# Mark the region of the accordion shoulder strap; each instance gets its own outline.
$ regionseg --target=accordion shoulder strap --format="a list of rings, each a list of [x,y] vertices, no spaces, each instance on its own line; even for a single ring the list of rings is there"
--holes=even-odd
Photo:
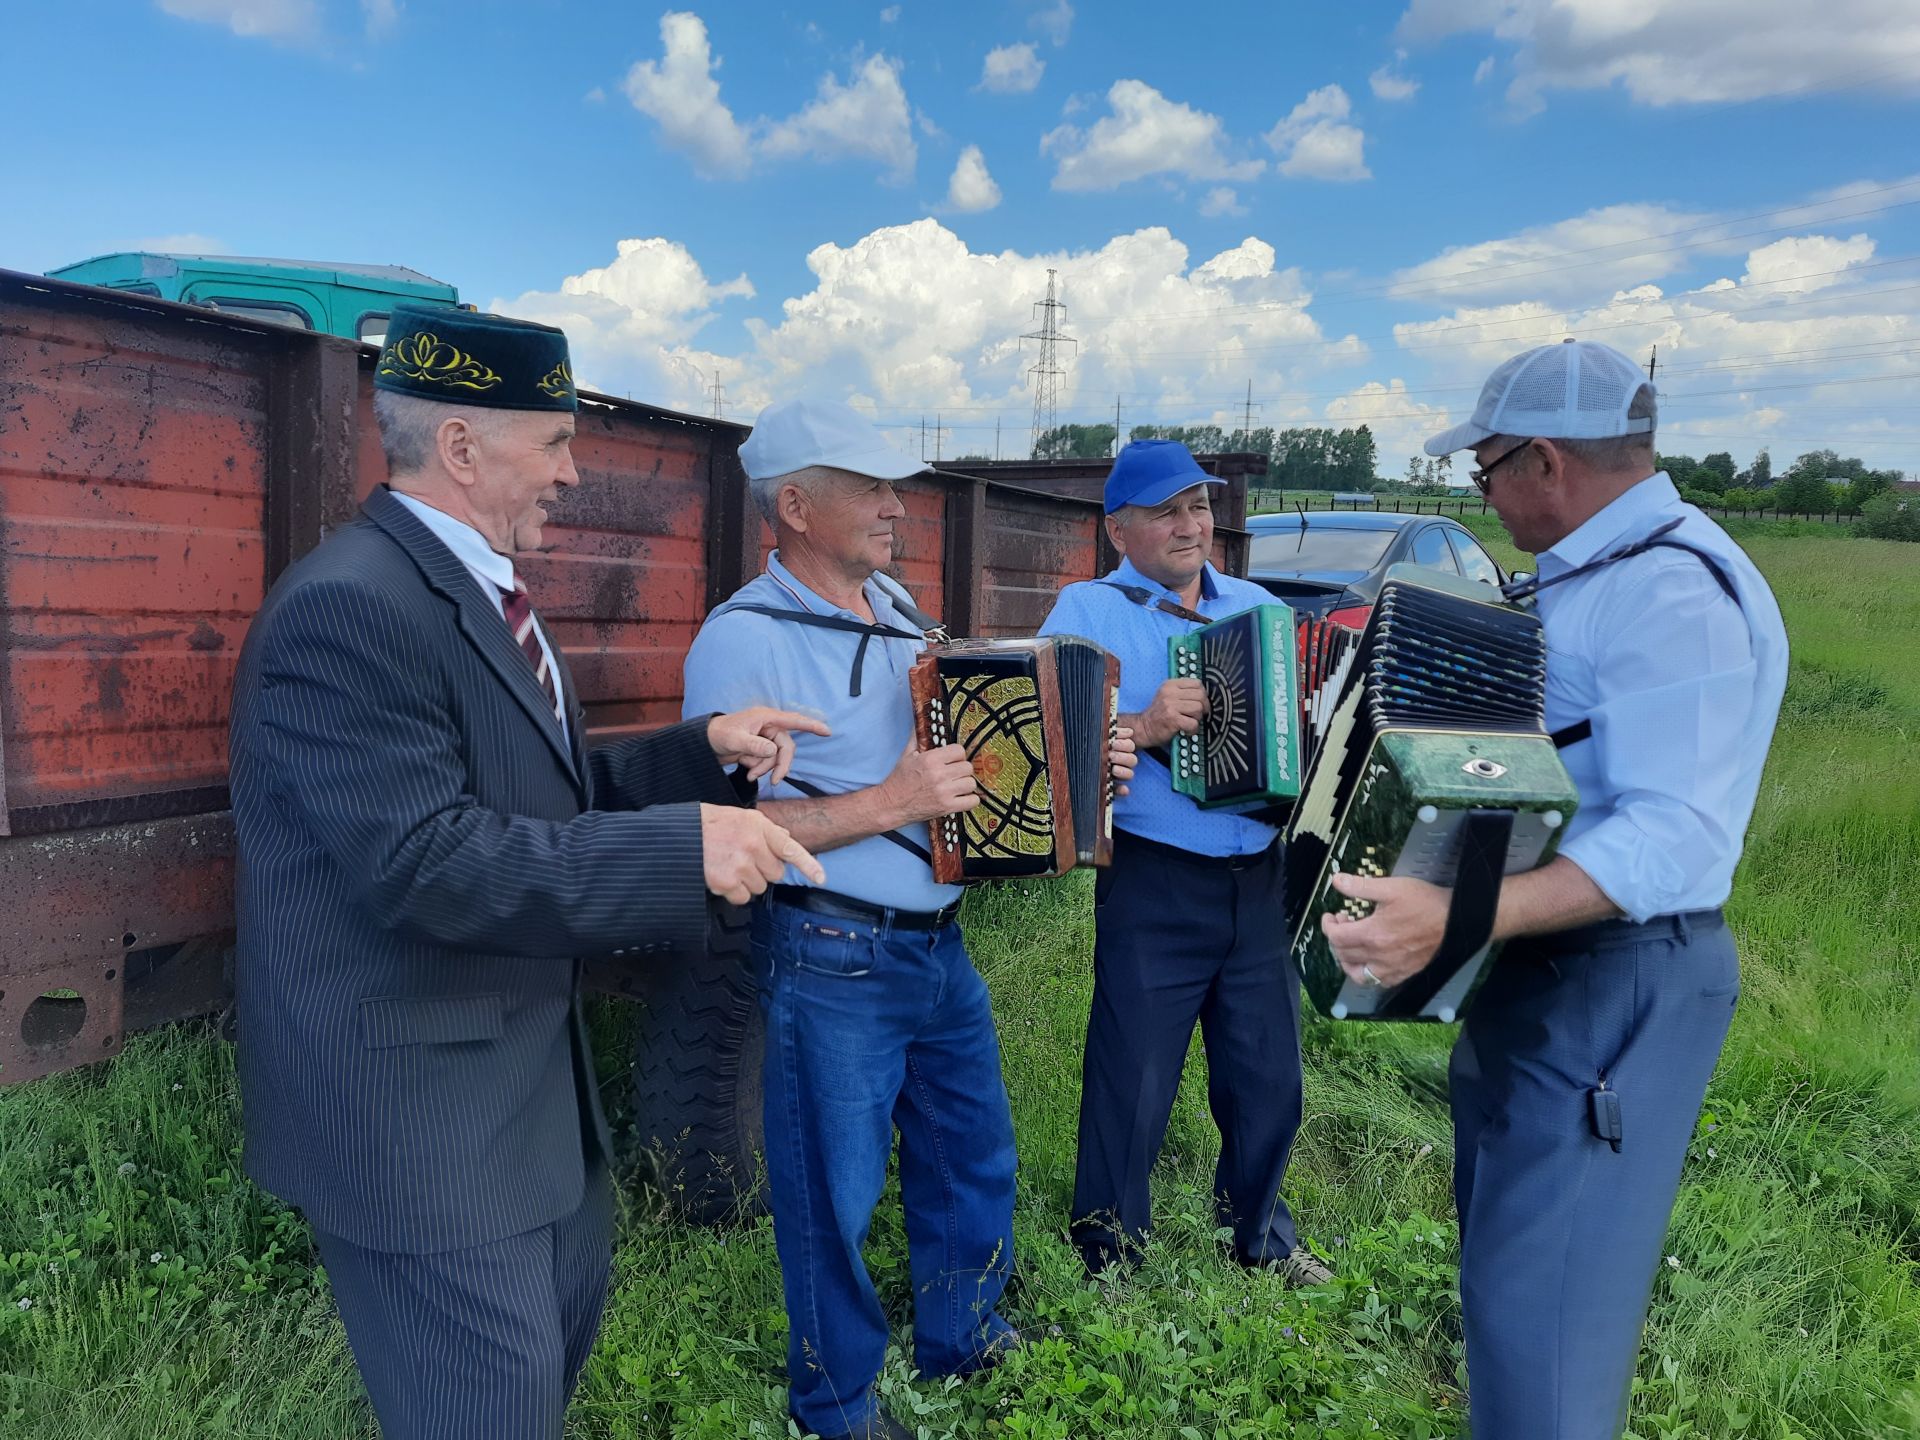
[[[1109,579],[1102,579],[1095,582],[1117,590],[1136,604],[1170,614],[1187,621],[1204,625],[1212,623],[1207,616],[1182,604],[1156,595],[1142,587],[1129,585]]]
[[[808,611],[754,604],[738,603],[725,606],[726,610],[753,613],[794,623],[858,634],[862,637],[856,649],[849,680],[849,697],[861,696],[863,665],[869,643],[875,636],[913,640],[924,640],[922,635],[881,624],[871,624],[838,616],[821,615]]]
[[[906,850],[931,866],[933,856],[928,849],[911,840],[896,830],[879,832],[879,838],[885,839]],[[833,794],[809,782],[798,779],[789,774],[784,782],[812,798],[826,798]]]
[[[1657,548],[1671,548],[1692,554],[1703,563],[1722,590],[1735,605],[1744,610],[1737,591],[1719,560],[1704,550],[1682,541],[1664,538],[1681,524],[1684,517],[1677,517],[1664,523],[1642,539],[1620,547],[1609,553],[1546,580],[1535,577],[1517,584],[1511,583],[1501,588],[1502,596],[1510,601],[1528,599],[1540,591]]]
[[[951,637],[944,624],[920,609],[905,589],[890,576],[881,571],[875,571],[871,577],[877,587],[885,593],[898,611],[923,632],[923,638],[930,644],[945,644]]]

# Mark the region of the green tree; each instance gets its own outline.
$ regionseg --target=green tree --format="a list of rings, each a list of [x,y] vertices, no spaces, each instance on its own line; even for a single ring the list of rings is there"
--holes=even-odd
[[[1849,482],[1846,508],[1856,513],[1863,513],[1866,503],[1876,495],[1891,489],[1900,477],[1900,472],[1892,470],[1868,471]]]
[[[1731,453],[1723,451],[1707,455],[1696,470],[1694,478],[1696,485],[1716,491],[1723,491],[1735,481],[1736,469]],[[1709,475],[1718,477],[1717,483],[1707,480]]]
[[[1765,489],[1773,483],[1770,453],[1764,448],[1758,451],[1749,468],[1736,477],[1739,483],[1751,489]]]
[[[1824,474],[1816,467],[1804,467],[1797,461],[1794,469],[1773,487],[1771,496],[1775,508],[1789,514],[1815,514],[1830,511],[1833,507],[1832,491]]]
[[[1868,498],[1862,507],[1861,517],[1855,524],[1855,534],[1869,538],[1920,542],[1920,495],[1890,490],[1885,490]]]
[[[1042,433],[1034,447],[1033,459],[1089,458],[1104,458],[1112,454],[1116,429],[1111,423],[1091,425],[1070,424],[1055,427]]]

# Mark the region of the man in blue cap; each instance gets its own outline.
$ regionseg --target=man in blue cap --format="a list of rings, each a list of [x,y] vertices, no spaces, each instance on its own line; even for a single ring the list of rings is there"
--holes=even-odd
[[[1071,1234],[1090,1270],[1101,1271],[1139,1245],[1151,1223],[1149,1176],[1163,1140],[1196,1019],[1201,1027],[1209,1069],[1209,1104],[1222,1138],[1214,1185],[1218,1215],[1242,1264],[1273,1267],[1294,1283],[1317,1284],[1331,1274],[1300,1242],[1280,1187],[1302,1111],[1298,985],[1286,960],[1279,832],[1256,819],[1205,810],[1173,790],[1165,763],[1152,758],[1116,805],[1113,861],[1095,880],[1095,985],[1085,1050]],[[1218,485],[1175,440],[1141,440],[1121,450],[1105,487],[1106,531],[1123,558],[1111,575],[1064,588],[1040,632],[1085,635],[1111,650],[1121,660],[1120,722],[1149,757],[1178,734],[1198,731],[1208,703],[1200,680],[1168,678],[1168,639],[1197,626],[1273,600],[1264,588],[1220,573],[1209,561],[1214,532],[1210,493]]]
[[[1569,340],[1517,354],[1491,373],[1471,419],[1425,442],[1433,456],[1471,448],[1476,482],[1519,547],[1538,555],[1537,606],[1548,644],[1545,720],[1582,798],[1553,861],[1503,883],[1492,935],[1506,942],[1456,1040],[1450,1070],[1461,1252],[1460,1282],[1473,1440],[1613,1440],[1623,1428],[1639,1337],[1688,1146],[1739,995],[1738,957],[1723,915],[1785,687],[1789,646],[1776,603],[1759,571],[1719,526],[1681,498],[1655,457],[1656,392],[1631,359],[1606,345]],[[1398,985],[1433,959],[1446,924],[1448,893],[1417,879],[1339,875],[1335,886],[1374,907],[1365,919],[1323,921],[1335,954],[1356,983]]]

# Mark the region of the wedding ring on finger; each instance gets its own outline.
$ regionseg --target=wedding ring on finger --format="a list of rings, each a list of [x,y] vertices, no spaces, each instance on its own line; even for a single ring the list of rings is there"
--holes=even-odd
[[[1362,975],[1366,985],[1379,988],[1384,982],[1372,971],[1370,964],[1362,964]]]

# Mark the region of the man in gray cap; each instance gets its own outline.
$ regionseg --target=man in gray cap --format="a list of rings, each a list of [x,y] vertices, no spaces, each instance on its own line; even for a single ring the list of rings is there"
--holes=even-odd
[[[611,1148],[579,1000],[579,956],[625,952],[657,965],[705,942],[708,891],[742,903],[790,866],[818,878],[818,864],[735,787],[724,766],[780,776],[793,754],[790,732],[818,722],[769,710],[698,717],[650,736],[588,749],[579,690],[516,574],[515,557],[539,546],[549,506],[580,481],[570,456],[577,402],[562,333],[488,314],[398,307],[375,369],[375,409],[390,477],[360,513],[282,576],[254,619],[238,668],[232,712],[230,781],[236,836],[238,1062],[249,1174],[307,1218],[386,1440],[559,1440],[568,1398],[597,1330],[611,1265]]]
[[[1470,420],[1426,442],[1430,455],[1473,449],[1473,478],[1519,546],[1537,554],[1539,577],[1512,589],[1535,594],[1549,645],[1546,720],[1582,799],[1553,862],[1503,884],[1493,934],[1507,942],[1465,1023],[1450,1065],[1463,1311],[1474,1440],[1610,1440],[1621,1432],[1643,1319],[1690,1137],[1739,992],[1738,957],[1722,917],[1784,691],[1788,641],[1768,585],[1737,545],[1655,469],[1655,390],[1627,357],[1603,345],[1569,341],[1519,354],[1492,373]],[[1377,907],[1366,919],[1324,922],[1336,956],[1357,983],[1397,984],[1432,959],[1445,928],[1447,893],[1417,880],[1340,875],[1336,887]]]
[[[710,614],[686,659],[685,709],[772,704],[818,716],[830,733],[799,737],[791,773],[763,780],[760,808],[821,857],[825,880],[792,869],[755,909],[752,940],[764,980],[766,1161],[789,1323],[789,1408],[800,1424],[829,1438],[907,1440],[914,1433],[889,1415],[876,1394],[888,1325],[861,1254],[898,1130],[900,1183],[912,1278],[915,1366],[926,1375],[965,1374],[992,1364],[1019,1338],[996,1308],[1013,1267],[1014,1140],[988,991],[968,956],[956,918],[962,887],[934,881],[927,822],[979,804],[969,755],[959,744],[917,751],[907,674],[936,626],[885,572],[895,558],[894,522],[906,513],[893,484],[923,470],[844,403],[802,400],[768,406],[739,452],[757,505],[778,539],[765,571]],[[1115,778],[1131,776],[1131,742],[1122,742]]]

